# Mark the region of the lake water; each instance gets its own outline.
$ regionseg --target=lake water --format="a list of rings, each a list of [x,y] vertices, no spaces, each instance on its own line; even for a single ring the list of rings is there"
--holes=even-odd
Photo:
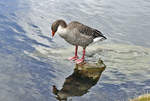
[[[150,0],[76,0],[0,0],[0,101],[57,101],[54,94],[52,92],[52,86],[54,85],[60,90],[65,82],[65,78],[69,77],[74,72],[75,63],[69,61],[66,59],[74,54],[74,47],[70,45],[57,35],[52,40],[50,25],[56,20],[61,18],[68,22],[75,20],[79,21],[89,26],[99,29],[108,39],[105,41],[90,45],[87,49],[86,59],[96,59],[101,58],[107,66],[97,83],[89,89],[86,93],[81,96],[76,96],[68,97],[68,101],[128,101],[128,99],[132,98],[145,93],[150,92],[150,20]]]

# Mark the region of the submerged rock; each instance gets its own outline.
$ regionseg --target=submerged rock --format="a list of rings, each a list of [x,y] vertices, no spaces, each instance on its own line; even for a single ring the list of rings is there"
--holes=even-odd
[[[59,90],[54,86],[53,87],[53,93],[58,96],[56,98],[59,100],[67,100],[68,97],[77,96],[81,96],[87,93],[89,89],[95,85],[99,79],[101,75],[101,73],[105,70],[106,66],[105,65],[101,59],[99,59],[98,62],[87,62],[83,64],[77,65],[79,64],[76,64],[74,71],[70,76],[66,78],[62,88],[63,89]]]

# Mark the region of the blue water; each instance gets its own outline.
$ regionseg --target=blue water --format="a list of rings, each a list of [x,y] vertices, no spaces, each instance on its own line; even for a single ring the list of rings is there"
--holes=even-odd
[[[105,34],[108,39],[104,42],[102,42],[89,46],[86,58],[91,59],[98,59],[100,56],[107,66],[100,79],[88,92],[81,96],[71,97],[67,98],[73,101],[129,101],[127,100],[150,91],[150,45],[150,33],[149,29],[150,25],[149,18],[150,20],[150,4],[149,0],[133,0],[135,1],[127,0],[118,1],[116,0],[82,0],[84,1],[76,0],[38,0],[0,0],[0,101],[56,101],[55,95],[52,92],[52,85],[56,85],[57,89],[61,89],[66,78],[70,76],[73,72],[75,64],[66,59],[73,54],[75,48],[67,43],[57,35],[52,40],[50,27],[53,21],[61,18],[69,22],[73,20],[79,21],[85,24],[100,30]]]

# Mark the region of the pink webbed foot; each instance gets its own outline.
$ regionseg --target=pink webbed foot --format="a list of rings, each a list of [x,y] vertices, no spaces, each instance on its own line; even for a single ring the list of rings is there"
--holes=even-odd
[[[83,61],[84,63],[84,59],[80,58],[82,59],[77,59],[75,62],[78,64],[82,63]]]
[[[78,58],[78,56],[76,56],[68,58],[68,60],[77,60]]]

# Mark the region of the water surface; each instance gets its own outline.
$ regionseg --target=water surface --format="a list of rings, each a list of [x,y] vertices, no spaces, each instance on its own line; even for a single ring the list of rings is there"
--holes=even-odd
[[[149,20],[150,16],[150,4],[149,0],[124,0],[120,1],[114,0],[46,0],[23,0],[25,1],[17,0],[1,0],[0,3],[0,90],[0,100],[5,101],[56,101],[55,95],[52,92],[52,85],[56,85],[57,89],[61,89],[66,78],[72,74],[74,70],[75,64],[66,59],[74,54],[74,47],[67,43],[57,35],[52,40],[50,26],[55,19],[63,19],[68,22],[75,20],[79,21],[89,26],[99,29],[105,34],[108,39],[105,41],[90,45],[87,49],[87,53],[86,57],[88,61],[102,59],[108,68],[103,72],[99,81],[82,96],[71,97],[67,98],[73,101],[128,101],[128,99],[150,91],[150,42],[149,38],[150,38],[149,30],[150,24]]]

